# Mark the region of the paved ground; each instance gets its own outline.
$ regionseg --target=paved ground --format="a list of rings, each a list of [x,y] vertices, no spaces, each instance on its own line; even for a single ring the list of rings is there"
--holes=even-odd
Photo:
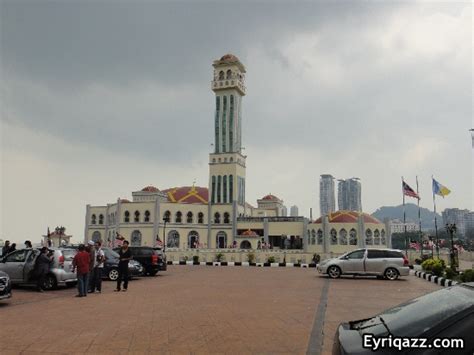
[[[2,339],[0,352],[4,354],[75,353],[141,353],[204,354],[210,353],[229,354],[281,354],[330,353],[334,333],[338,322],[364,318],[403,301],[439,288],[433,284],[412,276],[394,282],[372,279],[358,279],[348,278],[332,280],[317,276],[314,269],[284,268],[170,266],[167,271],[154,278],[144,278],[130,282],[129,292],[113,293],[114,283],[104,282],[104,293],[90,295],[86,298],[74,298],[75,289],[66,289],[40,294],[26,289],[14,289],[14,299],[0,303],[0,332]]]

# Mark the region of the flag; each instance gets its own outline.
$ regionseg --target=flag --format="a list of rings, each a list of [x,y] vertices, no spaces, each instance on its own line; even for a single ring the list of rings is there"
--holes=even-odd
[[[402,186],[403,194],[407,196],[415,198],[420,199],[419,195],[409,186],[406,182],[402,181]]]
[[[433,178],[432,180],[432,184],[433,194],[435,194],[443,197],[447,195],[451,192],[448,188],[441,184]]]
[[[411,241],[409,245],[411,249],[412,248],[415,249],[418,251],[420,248],[420,247],[419,243],[415,241]]]

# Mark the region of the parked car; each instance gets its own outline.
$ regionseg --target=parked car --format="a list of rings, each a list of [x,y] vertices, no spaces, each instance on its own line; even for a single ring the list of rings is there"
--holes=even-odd
[[[160,248],[153,248],[158,254],[158,261],[159,271],[166,271],[167,269],[167,258],[165,252]]]
[[[144,269],[144,273],[147,275],[153,276],[157,274],[159,270],[159,266],[158,261],[159,260],[158,253],[154,248],[150,247],[143,246],[137,247],[130,246],[129,248],[132,254],[133,259],[137,261],[142,265]],[[121,248],[115,248],[114,251],[118,252]]]
[[[338,278],[342,275],[363,275],[382,276],[389,280],[395,280],[400,276],[407,276],[409,273],[409,261],[404,255],[402,251],[393,249],[374,249],[358,249],[347,253],[339,257],[325,260],[318,264],[317,269],[321,274],[326,274],[332,278]]]
[[[35,259],[40,255],[40,249],[19,249],[7,255],[1,259],[0,266],[0,270],[8,274],[10,278],[12,285],[36,285],[36,278],[34,272]],[[72,260],[76,252],[74,249],[49,248],[53,256],[53,260],[50,267],[50,271],[46,277],[43,286],[44,289],[48,290],[57,288],[58,286],[73,285],[77,282],[76,274],[72,272]]]
[[[384,311],[377,315],[370,318],[340,324],[334,338],[333,355],[340,354],[374,354],[370,348],[363,348],[363,336],[370,334],[378,338],[390,336],[394,339],[398,337],[414,339],[427,338],[426,345],[433,345],[434,338],[442,338],[446,340],[458,338],[462,338],[464,342],[464,349],[440,349],[435,347],[422,349],[404,348],[400,351],[394,347],[377,350],[377,352],[392,354],[400,353],[421,354],[473,354],[474,348],[474,339],[473,335],[474,323],[474,283],[467,283],[439,290],[411,300]]]
[[[11,289],[12,289],[10,278],[5,272],[1,271],[0,272],[0,300],[6,299],[11,297],[12,295]]]
[[[104,252],[106,258],[104,264],[104,268],[102,276],[104,279],[108,279],[114,281],[118,279],[119,274],[118,270],[119,258],[119,254],[110,248],[102,248]],[[134,260],[129,260],[129,276],[130,278],[143,275],[144,269],[142,265],[138,261]]]

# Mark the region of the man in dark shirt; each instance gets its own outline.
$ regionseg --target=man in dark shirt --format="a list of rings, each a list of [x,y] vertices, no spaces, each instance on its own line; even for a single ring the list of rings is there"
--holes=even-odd
[[[46,276],[48,274],[52,260],[52,256],[48,255],[49,251],[47,247],[42,247],[40,253],[35,262],[35,273],[37,276],[37,292],[43,292],[44,285]]]
[[[83,297],[87,296],[88,282],[89,268],[90,258],[89,253],[85,251],[85,245],[81,244],[78,249],[78,253],[75,255],[72,263],[73,267],[73,273],[77,268],[78,290],[78,295],[75,297]]]
[[[128,267],[129,260],[131,260],[132,256],[130,249],[128,248],[129,242],[125,240],[122,245],[122,247],[119,252],[119,276],[117,280],[117,287],[115,291],[117,292],[121,290],[121,285],[123,280],[123,291],[126,291],[128,287],[129,272]]]
[[[2,256],[4,256],[8,254],[9,253],[10,245],[10,241],[8,240],[6,240],[4,245],[2,249]]]

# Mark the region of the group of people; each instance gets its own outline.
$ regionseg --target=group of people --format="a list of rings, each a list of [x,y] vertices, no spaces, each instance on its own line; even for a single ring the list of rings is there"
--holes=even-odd
[[[257,249],[266,250],[272,249],[272,247],[271,243],[267,242],[266,243],[263,239],[262,241],[258,241],[257,248]]]
[[[16,243],[12,243],[11,245],[9,240],[7,240],[2,248],[2,254],[0,255],[4,256],[16,250]],[[31,242],[27,241],[25,242],[25,245],[26,245],[26,242],[28,242],[29,242],[31,246]]]
[[[101,293],[102,276],[102,272],[104,268],[105,259],[105,255],[100,241],[89,241],[87,245],[81,244],[78,248],[78,253],[74,256],[72,264],[73,266],[73,272],[77,272],[78,288],[78,293],[75,297],[86,297],[88,293]],[[129,243],[125,240],[122,244],[122,247],[119,252],[119,276],[117,280],[117,287],[115,291],[121,291],[122,281],[123,283],[123,291],[128,290],[128,264],[132,257],[131,253],[128,247]]]

